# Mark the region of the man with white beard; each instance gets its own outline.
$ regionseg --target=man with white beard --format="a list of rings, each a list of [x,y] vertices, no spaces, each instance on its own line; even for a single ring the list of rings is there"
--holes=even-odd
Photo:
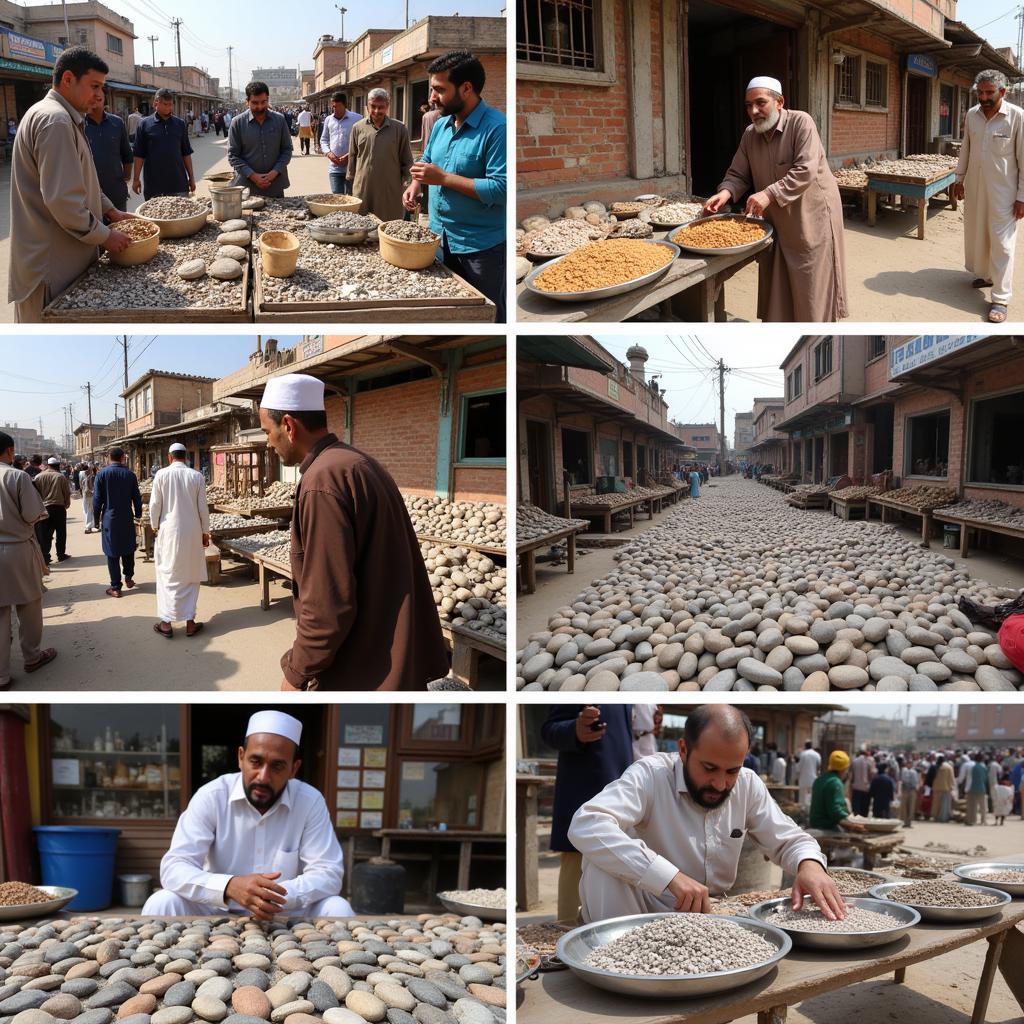
[[[195,621],[200,585],[207,577],[205,549],[210,542],[208,509],[205,478],[186,464],[186,447],[178,442],[169,447],[169,464],[155,475],[149,508],[152,527],[156,539],[154,549],[158,613],[160,620],[152,626],[156,632],[169,639],[173,637],[172,622],[186,621],[186,636],[192,637],[204,627]]]
[[[752,123],[744,132],[734,159],[718,191],[705,203],[704,214],[718,214],[727,203],[736,202],[753,189],[744,206],[747,216],[762,217],[774,227],[774,244],[759,264],[758,315],[765,322],[834,322],[847,316],[842,202],[812,115],[785,107],[781,83],[775,78],[756,77],[747,85],[745,105]]]
[[[1005,322],[1012,293],[1014,255],[1018,223],[1024,215],[1024,109],[1005,100],[1007,80],[999,71],[987,70],[979,73],[974,81],[979,103],[968,111],[952,195],[957,199],[966,199],[964,218],[965,265],[968,271],[978,275],[971,284],[976,288],[991,287],[991,305],[987,319],[995,324]]]

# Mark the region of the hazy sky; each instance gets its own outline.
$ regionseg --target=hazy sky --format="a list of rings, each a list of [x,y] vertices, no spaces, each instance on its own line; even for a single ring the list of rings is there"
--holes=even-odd
[[[956,10],[958,19],[998,48],[1009,46],[1016,51],[1018,36],[1018,22],[1015,17],[1019,8],[1019,3],[1011,6],[1000,0],[958,0]]]
[[[45,435],[59,439],[65,431],[64,405],[73,404],[75,426],[87,420],[87,399],[82,387],[88,381],[93,384],[93,421],[104,423],[113,420],[115,402],[120,403],[123,416],[123,351],[119,335],[0,337],[0,365],[4,366],[0,381],[0,424],[8,422],[37,429],[41,416]],[[256,347],[256,336],[185,336],[138,334],[129,336],[129,384],[150,368],[220,378],[243,367]],[[299,336],[278,336],[280,349],[290,347],[300,340]]]
[[[797,330],[758,324],[755,331],[730,329],[726,338],[721,332],[705,331],[687,335],[647,336],[640,339],[650,356],[646,366],[648,377],[660,373],[659,386],[665,390],[671,417],[683,423],[719,422],[717,361],[723,358],[727,370],[725,381],[726,434],[732,444],[735,412],[751,411],[755,397],[782,396],[784,383],[779,365],[800,336]],[[637,340],[627,335],[598,336],[597,340],[624,363],[626,350]]]
[[[183,63],[207,68],[224,85],[228,84],[227,46],[233,45],[234,87],[244,86],[254,68],[286,66],[313,69],[313,48],[320,34],[341,34],[341,15],[336,7],[345,6],[344,29],[347,40],[353,40],[369,28],[403,28],[405,16],[405,0],[377,0],[373,4],[311,0],[290,4],[272,3],[268,0],[174,0],[105,0],[107,6],[132,21],[135,34],[135,63],[151,63],[151,45],[146,37],[156,35],[155,60],[176,66],[174,32],[169,22],[172,17],[182,18],[181,45]],[[408,0],[410,24],[428,15],[499,16],[503,5],[497,0]],[[28,0],[26,6],[39,6],[51,0]]]

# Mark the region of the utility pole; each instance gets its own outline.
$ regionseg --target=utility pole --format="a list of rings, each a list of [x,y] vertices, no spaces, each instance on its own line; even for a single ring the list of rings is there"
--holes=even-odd
[[[229,64],[229,85],[228,100],[229,106],[233,101],[233,87],[232,66],[233,62],[232,57],[234,46],[228,46],[227,48]]]
[[[159,40],[159,37],[155,35],[151,35],[147,37],[151,44],[151,66],[155,76],[155,68],[156,64],[155,59],[155,42]]]
[[[344,19],[347,12],[347,8],[337,3],[334,5],[341,15],[341,33],[340,40],[344,42]]]
[[[89,449],[91,462],[94,454],[92,440],[93,436],[92,432],[92,428],[91,391],[91,382],[87,381],[87,384],[81,389],[86,391],[87,397],[87,406],[88,418],[87,423],[89,431],[89,436],[90,442]]]
[[[727,449],[726,445],[725,424],[725,394],[724,377],[725,371],[724,360],[720,358],[718,364],[719,377],[720,433],[719,451],[720,465],[720,472],[725,475]]]
[[[184,92],[184,78],[181,54],[180,31],[180,27],[182,23],[182,19],[178,18],[171,19],[171,24],[175,31],[177,60],[179,73],[179,78],[182,95]],[[183,96],[181,101],[184,102]]]
[[[125,391],[127,391],[128,385],[128,349],[129,337],[126,335],[122,336],[123,358],[123,387]]]
[[[70,47],[74,45],[70,35],[69,23],[66,0],[62,0],[63,19],[65,31],[65,37],[67,41],[67,46]]]

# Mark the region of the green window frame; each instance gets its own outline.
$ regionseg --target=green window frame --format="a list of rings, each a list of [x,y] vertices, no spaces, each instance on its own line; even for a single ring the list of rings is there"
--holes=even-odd
[[[456,445],[456,466],[507,466],[507,442],[501,446],[502,454],[498,456],[488,457],[473,457],[464,455],[465,434],[468,416],[469,403],[474,399],[491,395],[503,395],[507,404],[507,388],[495,388],[465,393],[460,396],[458,431]]]

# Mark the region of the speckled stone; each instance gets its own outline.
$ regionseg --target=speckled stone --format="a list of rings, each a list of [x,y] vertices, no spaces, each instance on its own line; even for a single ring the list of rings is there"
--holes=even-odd
[[[314,980],[307,991],[306,997],[314,1006],[317,1012],[322,1013],[328,1009],[340,1006],[338,998],[329,985],[319,980]]]
[[[238,973],[233,980],[236,989],[246,987],[256,987],[265,993],[271,986],[271,982],[269,977],[266,972],[258,969],[247,969]]]
[[[448,1000],[453,1001],[463,997],[468,993],[466,987],[452,972],[431,971],[426,975],[426,980],[437,988]]]
[[[236,1013],[268,1020],[271,1012],[271,1004],[265,993],[256,986],[245,986],[236,990],[231,996],[231,1004]]]
[[[69,994],[59,993],[50,997],[39,1009],[60,1020],[70,1020],[80,1015],[82,1011],[82,1006],[79,999]]]
[[[464,998],[454,1002],[451,1013],[460,1024],[494,1024],[495,1018],[490,1009],[473,998]]]
[[[343,1000],[352,988],[352,980],[343,970],[335,966],[326,966],[320,970],[318,981],[328,986],[339,1001]]]
[[[162,997],[172,986],[181,982],[183,978],[179,975],[174,973],[166,973],[143,984],[138,991],[143,994],[152,994],[158,997]]]
[[[43,1024],[55,1024],[55,1018],[41,1009],[37,1008],[31,1008],[19,1012],[11,1018],[11,1024]]]
[[[419,1003],[413,1013],[414,1018],[421,1024],[454,1024],[455,1020],[449,1013],[427,1003]]]
[[[165,1006],[152,1015],[151,1020],[151,1024],[186,1024],[193,1019],[193,1012],[190,1005],[175,1005],[173,1006]]]
[[[472,996],[492,1006],[506,1007],[506,993],[503,989],[493,984],[474,984],[469,984],[469,991]]]
[[[85,1009],[112,1008],[119,1007],[123,1002],[135,996],[138,992],[133,987],[122,982],[108,984],[88,999],[85,1004]]]
[[[114,1014],[112,1010],[108,1008],[96,1008],[88,1010],[75,1019],[75,1024],[110,1024],[114,1019]]]
[[[397,983],[390,982],[377,985],[374,990],[374,994],[385,1003],[388,1008],[395,1008],[410,1012],[415,1008],[417,1001],[411,992]]]
[[[196,995],[196,987],[192,982],[183,980],[170,987],[163,995],[163,1007],[171,1007],[190,1006]]]
[[[271,1021],[276,1023],[284,1021],[287,1017],[293,1014],[308,1014],[315,1010],[314,1004],[308,1000],[300,999],[293,999],[293,1000],[283,1004],[273,1009],[270,1017]]]
[[[80,999],[86,998],[98,990],[98,984],[94,978],[78,978],[71,980],[65,980],[61,986],[60,991]]]
[[[387,1007],[383,1001],[371,993],[354,990],[346,996],[345,1003],[346,1007],[373,1024],[384,1019],[386,1015]]]
[[[205,981],[198,987],[196,993],[196,997],[212,997],[226,1003],[231,999],[235,987],[230,979],[217,976]]]

